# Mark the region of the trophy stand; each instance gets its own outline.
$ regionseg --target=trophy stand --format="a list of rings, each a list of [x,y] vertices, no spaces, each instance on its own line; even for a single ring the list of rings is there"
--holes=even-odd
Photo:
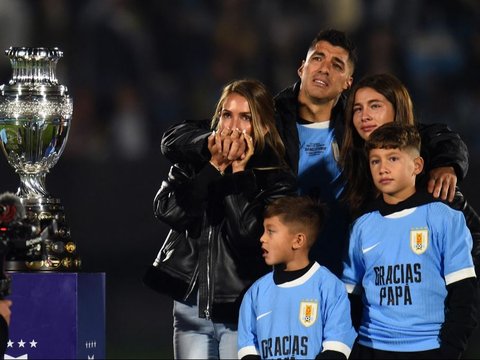
[[[16,240],[28,247],[33,246],[33,255],[18,247],[17,251],[8,251],[5,261],[5,270],[10,271],[12,289],[10,298],[15,305],[15,314],[9,327],[9,343],[5,355],[10,358],[51,359],[105,358],[105,273],[93,273],[79,272],[81,262],[76,253],[76,243],[72,241],[63,206],[58,198],[50,196],[45,186],[45,177],[61,156],[67,141],[74,106],[65,86],[59,84],[55,76],[56,63],[64,54],[57,48],[36,48],[12,47],[5,52],[12,63],[13,75],[8,84],[0,86],[0,146],[9,163],[20,177],[20,185],[16,194],[11,196],[16,199],[7,205],[10,214],[17,215],[21,220],[5,216],[4,223],[11,244]]]
[[[5,265],[7,271],[23,271],[27,270],[42,271],[50,271],[54,270],[69,271],[78,271],[81,266],[81,262],[78,256],[76,256],[76,244],[72,241],[69,228],[65,218],[64,209],[59,199],[50,198],[45,201],[36,199],[25,199],[20,197],[22,203],[26,211],[27,223],[31,224],[41,232],[47,231],[43,242],[42,254],[41,259],[35,259],[31,261],[27,261],[20,259],[16,259],[14,255],[7,257]]]
[[[51,197],[45,188],[45,178],[50,169],[56,164],[62,153],[67,141],[73,110],[73,104],[66,87],[59,84],[55,74],[57,61],[64,55],[58,48],[38,48],[12,47],[5,51],[10,60],[13,71],[12,79],[6,84],[0,86],[0,146],[9,163],[20,177],[20,185],[16,194],[25,208],[26,216],[25,222],[31,225],[33,229],[37,229],[36,235],[42,237],[41,259],[21,259],[13,252],[6,260],[6,270],[21,271],[25,270],[42,271],[78,271],[81,264],[80,258],[76,255],[76,245],[70,237],[70,230],[67,224],[63,207],[59,199]]]

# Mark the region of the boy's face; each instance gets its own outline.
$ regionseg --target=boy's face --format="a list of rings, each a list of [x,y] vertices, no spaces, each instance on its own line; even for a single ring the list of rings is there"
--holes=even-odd
[[[412,149],[407,149],[401,150],[396,148],[394,149],[372,149],[369,153],[369,165],[374,183],[378,190],[382,192],[385,202],[389,204],[395,204],[406,199],[415,192],[415,182],[416,176],[423,170],[423,160],[418,154],[418,152]]]
[[[278,216],[269,217],[264,219],[264,232],[260,239],[264,259],[267,265],[288,264],[293,258],[294,253],[293,249],[296,238],[296,234],[292,233],[286,225],[282,222]]]

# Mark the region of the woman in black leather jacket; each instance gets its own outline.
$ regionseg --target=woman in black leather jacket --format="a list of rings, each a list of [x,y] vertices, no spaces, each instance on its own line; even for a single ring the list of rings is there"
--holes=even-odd
[[[211,123],[212,134],[208,138],[208,148],[211,155],[209,162],[178,163],[172,166],[167,180],[163,182],[154,200],[154,211],[157,218],[171,226],[171,230],[154,264],[146,274],[145,283],[157,290],[174,298],[174,353],[176,358],[233,358],[237,356],[236,330],[239,308],[243,294],[253,281],[270,270],[263,262],[259,240],[263,230],[263,212],[266,204],[278,197],[296,194],[295,178],[283,161],[284,148],[274,124],[274,107],[273,100],[262,83],[255,80],[239,80],[228,84],[224,89]],[[223,155],[232,140],[241,140],[245,147],[243,155],[235,159],[229,159]],[[206,127],[206,122],[200,122],[200,126]]]

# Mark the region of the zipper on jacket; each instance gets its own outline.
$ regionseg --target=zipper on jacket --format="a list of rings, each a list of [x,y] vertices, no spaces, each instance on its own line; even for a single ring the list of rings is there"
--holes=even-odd
[[[210,281],[211,275],[210,277],[211,268],[210,264],[211,258],[211,241],[213,230],[212,231],[212,226],[209,226],[209,229],[207,243],[207,261],[206,265],[207,277],[206,276],[207,284],[207,297],[206,308],[204,311],[205,316],[206,320],[210,320],[210,305],[211,299],[210,295],[211,291],[210,288],[211,286]]]
[[[189,298],[197,283],[198,277],[198,262],[194,271],[194,274],[191,280],[188,288],[184,297],[183,296],[183,301],[187,301],[188,297]]]
[[[206,231],[202,234],[200,243],[199,244],[199,272],[197,281],[198,283],[198,317],[210,320],[211,316],[211,302],[210,298],[211,286],[210,275],[211,269],[210,262],[211,256],[210,252],[211,243],[211,239],[213,231],[212,226],[207,225],[207,216],[205,213],[203,223],[203,227]]]

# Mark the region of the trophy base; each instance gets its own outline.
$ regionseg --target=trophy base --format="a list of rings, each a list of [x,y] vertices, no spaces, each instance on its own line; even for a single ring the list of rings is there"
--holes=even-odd
[[[68,272],[79,271],[81,266],[81,261],[76,252],[76,244],[72,240],[70,234],[70,230],[65,219],[64,209],[59,199],[47,197],[48,198],[25,198],[19,197],[25,209],[26,216],[25,223],[32,226],[36,231],[31,240],[32,244],[28,250],[28,254],[16,252],[7,257],[5,263],[5,270],[10,271],[63,271]]]
[[[5,261],[5,271],[18,272],[25,272],[34,271],[45,272],[49,271],[68,272],[77,272],[81,267],[81,260],[78,258],[71,258],[65,257],[61,259],[51,257],[45,260],[26,261],[10,260]]]

